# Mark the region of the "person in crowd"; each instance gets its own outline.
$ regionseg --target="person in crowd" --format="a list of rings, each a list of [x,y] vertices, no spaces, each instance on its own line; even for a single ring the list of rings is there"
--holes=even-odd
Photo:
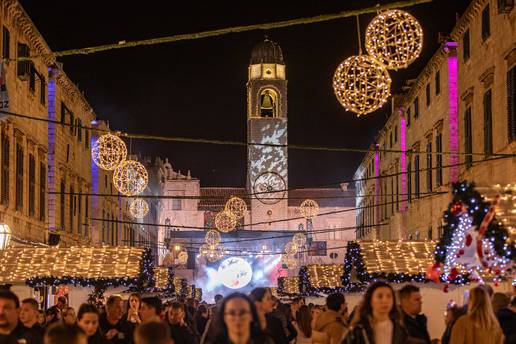
[[[484,288],[479,286],[471,289],[470,294],[467,311],[466,315],[459,317],[453,326],[451,336],[450,344],[472,344],[476,343],[489,344],[502,344],[504,339],[502,330],[494,313],[489,295]]]
[[[271,338],[260,330],[258,315],[254,304],[249,297],[241,293],[233,293],[224,298],[213,317],[201,344],[274,344]]]
[[[516,344],[516,296],[513,296],[509,306],[501,309],[496,313],[496,315],[505,337],[505,344]]]
[[[220,304],[223,300],[223,295],[219,294],[216,294],[214,297],[215,305],[216,305]]]
[[[208,320],[209,313],[207,307],[203,304],[199,305],[194,316],[194,321],[196,328],[198,334],[202,336],[204,334]]]
[[[277,298],[273,296],[272,298],[273,302],[273,311],[269,315],[276,318],[280,321],[288,343],[295,339],[297,335],[297,330],[292,324],[292,320],[290,307],[280,302]]]
[[[296,319],[297,315],[297,312],[301,306],[302,305],[304,304],[303,298],[299,297],[297,297],[293,299],[290,306],[291,306],[292,319]]]
[[[10,290],[0,290],[0,343],[10,343],[38,344],[42,343],[42,337],[35,331],[24,326],[20,320],[19,322],[20,304],[18,296]]]
[[[431,342],[430,336],[427,327],[427,317],[423,314],[421,314],[422,308],[422,296],[418,287],[410,284],[407,284],[399,290],[400,305],[402,312],[402,319],[405,327],[410,337],[419,339],[426,344],[430,344]]]
[[[62,311],[62,321],[66,324],[71,326],[76,324],[76,317],[75,310],[71,307],[65,307]]]
[[[48,308],[45,312],[46,326],[47,324],[47,326],[59,321],[59,311],[57,307],[55,306]]]
[[[493,294],[492,301],[493,311],[496,315],[498,311],[509,306],[511,301],[510,297],[504,293],[497,292]]]
[[[273,305],[274,305],[271,292],[269,288],[258,287],[252,290],[250,294],[250,299],[254,302],[258,316],[259,324],[261,330],[270,335],[270,336],[276,344],[288,344],[288,341],[280,320],[270,315],[273,309]]]
[[[454,303],[447,305],[447,309],[445,313],[445,323],[446,327],[442,337],[441,340],[441,344],[448,344],[450,343],[451,335],[451,331],[457,319],[462,315],[463,315],[462,308],[458,306]]]
[[[46,325],[46,320],[45,311],[40,309],[39,311],[38,309],[38,324],[42,327],[44,328]]]
[[[170,330],[168,326],[163,322],[159,321],[151,321],[141,324],[136,327],[134,334],[134,344],[175,344],[171,338]]]
[[[53,323],[47,330],[44,337],[44,344],[87,344],[88,340],[86,334],[79,327],[67,325],[66,323]]]
[[[406,343],[408,340],[408,335],[405,329],[402,325],[401,317],[395,303],[395,293],[391,286],[386,282],[376,282],[369,286],[360,305],[356,310],[348,332],[343,343],[372,343],[379,344]]]
[[[99,313],[97,309],[94,305],[84,303],[80,307],[78,311],[77,318],[77,326],[84,331],[87,336],[88,340],[88,344],[106,344],[109,342],[100,334],[99,319]]]
[[[347,320],[347,306],[344,295],[341,293],[333,293],[328,295],[326,301],[326,306],[327,310],[319,315],[313,325],[313,329],[324,334],[324,338],[323,343],[335,344],[340,342],[346,332]],[[314,342],[318,342],[319,338]]]
[[[320,343],[325,342],[324,334],[322,332],[316,331],[312,329],[312,313],[309,306],[303,305],[299,308],[297,313],[297,317],[292,323],[296,330],[297,331],[296,344],[303,344]]]
[[[145,297],[141,299],[140,315],[142,323],[153,321],[161,321],[160,315],[163,309],[163,305],[161,299],[155,296],[150,297]]]
[[[105,308],[106,312],[100,315],[99,324],[101,330],[110,344],[128,344],[132,341],[131,337],[132,337],[133,328],[128,326],[127,322],[123,318],[123,299],[117,295],[111,295],[107,300]]]
[[[186,312],[184,304],[177,302],[173,302],[170,307],[168,311],[167,321],[170,327],[171,336],[174,342],[180,344],[197,344],[198,342],[197,337],[188,326],[185,320]]]
[[[19,320],[24,326],[32,330],[38,334],[42,340],[45,331],[44,327],[38,323],[39,313],[39,305],[37,301],[33,298],[27,298],[22,301],[20,308]]]
[[[141,302],[141,295],[138,293],[132,293],[129,297],[128,301],[127,312],[127,316],[125,317],[128,323],[137,324],[141,323],[141,319],[140,318],[139,313]]]

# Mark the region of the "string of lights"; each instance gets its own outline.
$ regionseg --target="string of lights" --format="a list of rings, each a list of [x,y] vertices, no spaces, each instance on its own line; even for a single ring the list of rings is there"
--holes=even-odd
[[[199,138],[192,138],[172,136],[168,136],[141,134],[129,133],[97,128],[83,125],[68,123],[30,115],[17,113],[3,110],[0,110],[0,114],[3,114],[26,119],[51,123],[58,125],[91,131],[101,133],[114,133],[128,139],[139,139],[176,142],[188,143],[207,144],[245,146],[256,146],[286,148],[292,149],[321,151],[340,152],[365,153],[373,152],[392,153],[421,154],[426,154],[426,151],[408,150],[404,151],[396,149],[378,148],[361,148],[339,147],[312,146],[308,145],[262,143],[253,143],[237,141],[222,140]],[[470,153],[462,152],[450,152],[444,151],[442,152],[433,152],[433,154],[442,155],[456,155],[479,156],[512,157],[516,157],[516,154],[510,153],[494,153],[474,152]]]
[[[200,39],[234,33],[238,33],[257,30],[268,30],[300,25],[305,25],[328,21],[383,11],[388,9],[401,8],[432,2],[432,0],[409,0],[407,1],[398,1],[370,7],[352,10],[344,11],[332,14],[326,14],[308,17],[281,21],[243,26],[239,26],[221,29],[212,30],[195,33],[174,35],[163,37],[132,41],[128,41],[122,40],[116,43],[96,46],[58,51],[51,54],[45,54],[35,55],[28,57],[20,57],[13,59],[9,59],[9,61],[20,61],[31,60],[37,58],[54,58],[66,56],[81,55],[87,55],[111,50],[162,44],[188,40]]]

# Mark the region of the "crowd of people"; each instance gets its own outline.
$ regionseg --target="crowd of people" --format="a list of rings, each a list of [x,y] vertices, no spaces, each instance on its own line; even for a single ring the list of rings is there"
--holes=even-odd
[[[142,297],[138,294],[131,294],[126,302],[118,295],[111,295],[100,309],[91,304],[82,304],[77,311],[68,306],[66,297],[60,297],[56,305],[43,312],[35,299],[29,298],[20,301],[16,294],[8,290],[0,290],[0,344],[213,344],[396,344],[400,343],[485,344],[516,343],[516,297],[494,292],[488,285],[480,285],[471,289],[466,304],[460,307],[451,303],[447,308],[445,316],[446,329],[440,339],[432,339],[428,332],[426,315],[422,314],[422,296],[418,287],[410,284],[404,286],[396,293],[388,283],[377,282],[369,286],[359,305],[349,312],[344,294],[334,293],[327,296],[325,305],[305,304],[304,298],[296,298],[288,302],[282,302],[273,296],[269,288],[255,288],[250,294],[234,293],[226,296],[216,295],[215,304],[210,305],[191,299],[163,302],[158,296]]]

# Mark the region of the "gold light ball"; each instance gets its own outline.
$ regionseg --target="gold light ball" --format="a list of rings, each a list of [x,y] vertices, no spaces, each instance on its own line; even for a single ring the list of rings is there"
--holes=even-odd
[[[294,242],[290,241],[285,245],[284,251],[286,255],[293,255],[297,253],[298,249],[298,247]]]
[[[365,46],[368,54],[383,64],[389,69],[395,69],[405,68],[415,60],[421,54],[423,43],[423,30],[417,19],[405,11],[395,9],[383,12],[374,18],[367,28],[365,38]]]
[[[188,259],[188,253],[185,251],[178,253],[178,258],[179,264],[181,264],[183,265],[187,263]]]
[[[206,244],[204,244],[200,246],[199,250],[199,254],[202,256],[207,256],[213,246]]]
[[[147,202],[143,199],[139,198],[135,198],[131,203],[129,207],[130,214],[135,218],[137,219],[144,218],[147,214],[149,211],[149,206]]]
[[[388,99],[390,95],[390,90],[391,80],[387,70],[384,66],[371,57],[366,55],[358,55],[349,57],[338,66],[333,78],[333,87],[335,95],[342,106],[348,111],[356,112],[359,115],[370,113],[380,108]]]
[[[214,223],[215,223],[215,227],[221,232],[225,233],[230,232],[235,229],[237,222],[237,220],[235,216],[230,212],[226,210],[220,212],[216,215]]]
[[[205,237],[205,240],[208,245],[215,245],[219,244],[221,240],[221,236],[220,233],[216,230],[210,230],[206,233]]]
[[[311,219],[315,218],[318,214],[319,212],[319,208],[318,203],[314,200],[310,199],[306,199],[301,203],[300,207],[300,211],[301,215],[307,219]]]
[[[244,200],[238,197],[231,197],[227,202],[225,206],[225,210],[231,212],[236,218],[238,220],[244,217],[247,211],[247,206]]]
[[[127,196],[134,196],[139,194],[144,191],[148,183],[148,175],[147,171],[143,165],[137,161],[131,160],[125,160],[113,171],[113,183],[116,189],[121,193]]]
[[[303,233],[296,233],[293,237],[292,242],[298,247],[302,247],[306,244],[307,240],[306,235]]]
[[[214,262],[224,257],[224,253],[225,249],[222,245],[219,245],[215,246],[211,249],[210,250],[206,256],[206,257],[210,262]]]
[[[127,149],[124,141],[117,136],[110,134],[106,134],[99,137],[97,141],[93,145],[91,151],[92,158],[96,165],[105,170],[113,170],[119,166],[121,162],[125,160],[127,156]]]

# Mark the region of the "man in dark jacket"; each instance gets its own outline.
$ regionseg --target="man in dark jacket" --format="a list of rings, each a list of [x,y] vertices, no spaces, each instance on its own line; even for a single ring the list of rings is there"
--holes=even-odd
[[[26,327],[19,321],[20,305],[19,299],[16,294],[9,290],[0,290],[0,344],[15,344],[19,343],[32,344],[41,344],[42,340],[41,336]]]
[[[503,308],[498,311],[496,315],[505,337],[505,344],[515,344],[516,342],[516,296],[513,296],[509,307]]]
[[[168,317],[168,321],[170,326],[171,336],[175,344],[197,344],[198,341],[196,336],[186,323],[185,318],[186,313],[184,304],[179,302],[173,302],[170,307]]]
[[[400,303],[403,315],[403,321],[410,337],[420,339],[422,343],[430,344],[431,342],[427,327],[427,319],[425,315],[421,314],[422,308],[422,297],[419,288],[413,285],[407,284],[399,291]]]
[[[102,331],[106,337],[109,343],[116,344],[128,344],[132,342],[132,327],[123,317],[123,301],[121,297],[116,295],[111,295],[106,302],[106,312],[100,316],[99,325]]]

